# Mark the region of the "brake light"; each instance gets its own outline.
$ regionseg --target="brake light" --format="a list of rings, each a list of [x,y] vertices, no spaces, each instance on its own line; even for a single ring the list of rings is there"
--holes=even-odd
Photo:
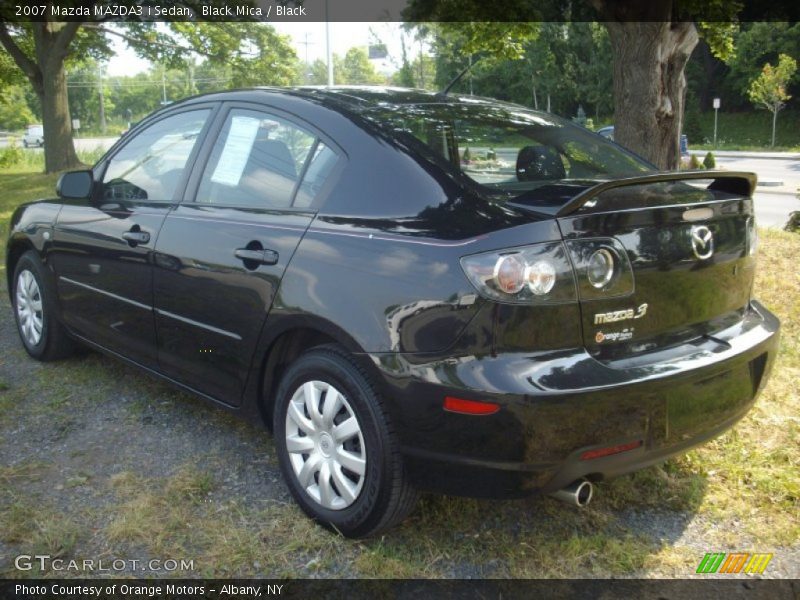
[[[481,295],[490,299],[507,303],[530,304],[557,304],[573,302],[577,300],[573,271],[564,245],[560,242],[552,242],[462,257],[461,262],[465,274]]]

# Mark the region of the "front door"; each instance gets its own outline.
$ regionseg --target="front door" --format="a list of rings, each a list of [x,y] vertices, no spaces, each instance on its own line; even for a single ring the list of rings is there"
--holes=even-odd
[[[164,218],[182,192],[191,157],[211,112],[210,107],[171,114],[136,133],[116,152],[96,168],[94,191],[91,200],[66,202],[59,215],[55,229],[52,258],[64,321],[75,333],[148,367],[157,367],[157,352],[153,310],[152,255]]]
[[[310,131],[281,116],[253,108],[234,107],[229,110],[203,170],[194,174],[186,200],[166,217],[156,248],[154,282],[156,319],[159,343],[159,362],[163,372],[212,397],[232,405],[238,405],[249,374],[257,341],[283,274],[314,213],[307,208],[308,190],[318,188],[300,182],[325,176],[331,169],[319,167],[336,163],[336,154]]]

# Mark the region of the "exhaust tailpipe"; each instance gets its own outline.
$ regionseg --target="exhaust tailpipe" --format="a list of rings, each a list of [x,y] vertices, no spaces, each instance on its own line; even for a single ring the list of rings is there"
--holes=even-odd
[[[551,496],[568,504],[579,507],[584,507],[589,504],[593,496],[593,485],[588,479],[579,479],[562,489],[552,493]]]

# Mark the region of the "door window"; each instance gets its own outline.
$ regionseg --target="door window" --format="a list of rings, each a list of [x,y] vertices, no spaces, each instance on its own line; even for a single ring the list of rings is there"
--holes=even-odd
[[[243,109],[233,109],[229,114],[210,156],[196,195],[196,202],[259,208],[286,208],[290,206],[299,180],[309,155],[317,147],[315,136],[307,131],[281,118],[262,112]]]
[[[210,108],[180,113],[158,121],[132,137],[128,142],[110,161],[104,175],[102,189],[103,199],[107,201],[136,200],[168,201],[172,200],[186,167],[187,162],[197,142],[200,133],[210,113]]]
[[[322,190],[324,183],[326,182],[338,160],[337,154],[322,142],[318,141],[312,157],[301,182],[294,202],[294,206],[300,208],[308,208],[319,195]]]

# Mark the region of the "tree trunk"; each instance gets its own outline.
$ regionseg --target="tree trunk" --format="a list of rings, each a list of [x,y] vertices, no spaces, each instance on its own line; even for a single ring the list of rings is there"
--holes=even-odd
[[[613,53],[613,80],[615,141],[645,158],[663,170],[677,169],[680,159],[680,143],[686,88],[684,70],[690,56],[698,41],[696,26],[690,22],[653,21],[648,22],[640,21],[606,22]]]
[[[772,134],[771,147],[775,147],[776,127],[776,122],[778,110],[776,107],[773,111],[772,130]]]
[[[43,92],[39,98],[41,102],[44,132],[45,172],[50,173],[79,168],[81,164],[76,154],[73,141],[71,118],[69,112],[66,79],[66,74],[63,61],[47,61],[43,67]]]
[[[29,80],[41,103],[43,119],[45,167],[46,173],[51,173],[74,168],[81,166],[74,149],[67,95],[66,74],[64,66],[71,42],[81,24],[77,22],[37,22],[31,24],[35,52],[35,56],[28,55],[17,42],[14,35],[4,22],[0,21],[0,42]]]

